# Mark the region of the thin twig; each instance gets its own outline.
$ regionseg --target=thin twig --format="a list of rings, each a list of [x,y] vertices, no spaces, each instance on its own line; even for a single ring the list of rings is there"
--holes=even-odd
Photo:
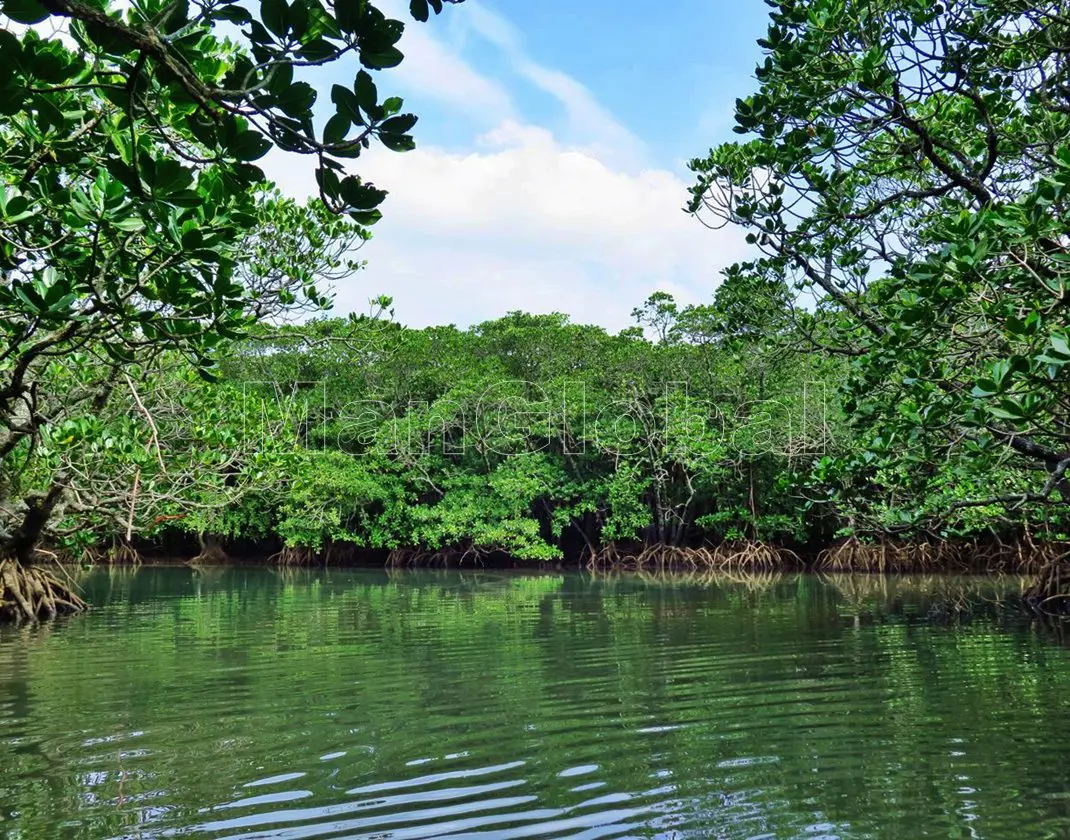
[[[140,398],[132,381],[128,375],[123,374],[137,405],[145,417],[150,427],[152,436],[152,440],[160,467],[162,472],[166,474],[167,470],[161,452],[157,427],[150,413],[146,408]]]

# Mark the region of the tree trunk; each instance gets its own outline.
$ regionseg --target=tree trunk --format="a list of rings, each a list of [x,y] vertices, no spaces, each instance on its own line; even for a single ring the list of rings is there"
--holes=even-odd
[[[200,553],[190,560],[190,564],[223,564],[228,563],[229,559],[226,553],[213,536],[202,533],[197,534],[200,547]]]
[[[60,502],[66,487],[62,479],[58,477],[46,493],[32,495],[24,500],[26,510],[19,528],[0,544],[0,621],[33,622],[85,610],[88,606],[73,590],[73,585],[60,580],[48,570],[33,565],[38,543],[45,528]]]

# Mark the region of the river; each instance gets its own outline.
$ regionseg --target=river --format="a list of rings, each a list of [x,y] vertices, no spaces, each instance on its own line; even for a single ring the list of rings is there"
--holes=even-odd
[[[651,578],[493,572],[285,571],[257,567],[195,571],[185,567],[92,572],[82,581],[94,611],[44,628],[0,629],[0,836],[9,840],[65,838],[482,838],[1033,838],[1070,836],[1070,649],[1001,601],[1015,582],[872,577]]]

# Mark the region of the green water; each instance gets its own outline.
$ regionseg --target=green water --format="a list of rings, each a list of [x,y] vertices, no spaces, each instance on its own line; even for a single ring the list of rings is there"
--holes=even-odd
[[[1000,607],[998,583],[794,577],[749,582],[605,580],[569,575],[348,572],[281,574],[263,568],[214,571],[145,568],[133,573],[93,572],[84,584],[97,610],[49,629],[0,631],[0,838],[502,838],[538,837],[791,838],[1056,838],[1070,835],[1070,651],[1018,613]],[[965,615],[950,601],[974,603]]]

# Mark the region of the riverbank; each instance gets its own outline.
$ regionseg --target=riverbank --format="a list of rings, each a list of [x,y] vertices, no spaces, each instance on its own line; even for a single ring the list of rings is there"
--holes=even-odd
[[[1014,540],[900,541],[865,542],[857,539],[842,540],[826,546],[789,548],[760,542],[736,542],[694,547],[612,543],[602,547],[571,552],[554,561],[521,560],[501,551],[462,546],[445,549],[367,549],[347,543],[330,543],[321,550],[280,546],[274,541],[192,539],[180,534],[169,540],[88,550],[80,556],[55,556],[64,568],[98,566],[187,565],[204,568],[247,565],[286,568],[468,568],[529,570],[536,573],[586,569],[591,572],[776,574],[792,572],[851,574],[1023,575],[1029,582],[1022,593],[1029,603],[1057,612],[1070,607],[1070,543],[1026,538]],[[39,618],[52,616],[45,601],[40,601]]]
[[[320,548],[284,545],[278,537],[228,540],[216,537],[197,537],[181,532],[170,532],[157,539],[94,546],[76,554],[70,551],[44,551],[41,555],[57,557],[67,564],[129,565],[147,562],[206,565],[250,562],[286,566],[397,566],[430,567],[479,566],[494,568],[586,569],[625,568],[703,568],[720,569],[915,573],[934,572],[1035,574],[1054,562],[1070,558],[1070,542],[1027,534],[1005,538],[994,536],[940,540],[912,540],[902,539],[866,540],[858,538],[790,545],[754,540],[728,541],[687,546],[623,541],[589,545],[562,543],[556,559],[538,560],[518,558],[504,550],[463,543],[441,548],[414,547],[387,549],[363,547],[350,542],[328,541]]]

